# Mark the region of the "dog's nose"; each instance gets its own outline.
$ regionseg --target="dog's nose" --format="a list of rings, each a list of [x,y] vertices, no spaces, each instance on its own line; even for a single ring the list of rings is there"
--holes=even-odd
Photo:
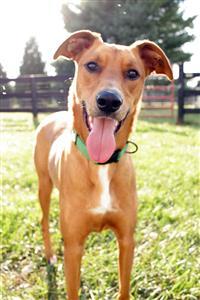
[[[117,93],[119,92],[113,91],[108,91],[104,90],[99,93],[96,98],[98,108],[102,111],[108,114],[116,111],[119,109],[123,102],[122,97]]]

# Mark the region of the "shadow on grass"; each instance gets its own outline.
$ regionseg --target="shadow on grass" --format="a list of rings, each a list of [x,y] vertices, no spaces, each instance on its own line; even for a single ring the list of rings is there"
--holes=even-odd
[[[57,282],[56,277],[56,269],[55,265],[48,263],[47,266],[47,277],[48,293],[48,300],[57,300],[58,298]]]

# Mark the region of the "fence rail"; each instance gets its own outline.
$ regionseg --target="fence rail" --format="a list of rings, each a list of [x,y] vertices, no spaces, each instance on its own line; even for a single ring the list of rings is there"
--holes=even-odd
[[[68,76],[25,76],[27,77],[11,78],[0,78],[0,112],[31,112],[35,118],[39,112],[53,112],[67,109],[67,102],[68,90],[71,83],[71,78]],[[143,98],[143,111],[148,111],[148,114],[143,115],[146,117],[173,117],[174,101],[174,83],[165,85],[160,83],[160,85],[154,85],[150,84],[146,85]],[[154,110],[158,112],[162,109],[162,114],[158,113],[156,115],[151,113]]]
[[[185,114],[196,114],[200,113],[200,107],[193,108],[189,107],[186,107],[186,106],[189,101],[186,100],[191,97],[193,97],[192,96],[196,98],[196,103],[198,100],[199,95],[200,97],[200,86],[199,89],[195,88],[196,89],[188,89],[186,86],[186,81],[197,77],[200,77],[200,73],[185,73],[184,70],[184,65],[182,64],[180,65],[179,66],[179,78],[178,82],[179,86],[178,95],[178,110],[177,123],[179,124],[183,124],[184,122],[184,118]]]
[[[69,85],[66,83],[71,80],[69,76],[25,76],[27,77],[11,78],[0,78],[0,112],[31,112],[35,118],[39,112],[53,112],[67,109],[67,100]]]
[[[168,81],[166,86],[163,82],[162,85],[148,85],[148,83],[145,87],[143,98],[143,102],[142,109],[149,113],[144,113],[144,117],[159,117],[173,118],[174,116],[174,107],[175,97],[174,92],[175,88],[174,86],[174,82],[172,81],[169,85]],[[154,114],[151,112],[154,111]]]

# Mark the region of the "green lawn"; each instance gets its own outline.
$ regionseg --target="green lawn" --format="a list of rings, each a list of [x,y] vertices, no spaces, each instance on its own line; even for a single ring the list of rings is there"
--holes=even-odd
[[[178,126],[166,120],[161,121],[139,120],[136,132],[133,136],[133,140],[139,145],[139,151],[132,157],[137,171],[137,181],[139,198],[138,221],[136,236],[137,244],[131,283],[132,299],[164,300],[169,299],[196,300],[200,299],[200,271],[199,241],[200,219],[199,186],[198,129],[197,125]],[[16,300],[23,299],[65,299],[65,293],[63,267],[63,247],[59,231],[58,212],[58,194],[54,192],[52,201],[51,222],[51,230],[58,259],[55,269],[46,266],[43,256],[43,247],[39,223],[40,211],[37,199],[37,180],[32,161],[32,150],[34,139],[34,128],[30,114],[5,114],[0,116],[3,129],[1,133],[1,169],[3,181],[2,190],[2,214],[1,223],[3,244],[1,258],[2,262],[1,279],[2,299]],[[117,276],[117,257],[118,253],[115,238],[111,232],[106,231],[101,234],[92,234],[88,239],[82,267],[81,299],[109,300],[115,299],[118,288]]]

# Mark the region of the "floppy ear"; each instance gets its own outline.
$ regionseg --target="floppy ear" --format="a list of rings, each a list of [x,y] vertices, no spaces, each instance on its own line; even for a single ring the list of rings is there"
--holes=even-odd
[[[57,50],[54,55],[54,59],[58,58],[59,56],[63,56],[68,59],[77,60],[79,57],[83,52],[85,50],[92,46],[92,45],[96,39],[97,40],[102,41],[101,36],[100,34],[86,30],[82,30],[75,32],[68,37],[60,46]]]
[[[139,49],[139,52],[142,59],[146,68],[147,72],[148,75],[154,71],[158,74],[164,74],[167,76],[169,80],[173,80],[173,75],[171,66],[169,61],[163,50],[155,43],[151,41],[145,40],[141,41],[138,41],[133,44],[135,46]]]

